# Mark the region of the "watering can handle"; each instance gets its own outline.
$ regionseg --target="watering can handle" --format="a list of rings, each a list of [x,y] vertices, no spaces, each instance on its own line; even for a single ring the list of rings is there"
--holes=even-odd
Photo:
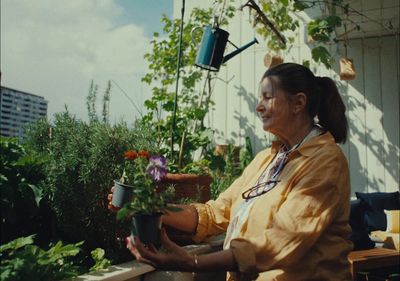
[[[199,26],[195,26],[197,27],[192,28],[190,35],[191,33],[191,39],[193,43],[194,44],[196,45],[200,42],[196,42],[194,33],[199,29],[203,28]]]

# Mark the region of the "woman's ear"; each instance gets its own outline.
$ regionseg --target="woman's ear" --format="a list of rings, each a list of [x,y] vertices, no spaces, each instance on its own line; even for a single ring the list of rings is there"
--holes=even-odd
[[[291,97],[294,105],[293,110],[293,112],[296,114],[304,110],[305,110],[307,102],[307,96],[302,92],[300,92]]]

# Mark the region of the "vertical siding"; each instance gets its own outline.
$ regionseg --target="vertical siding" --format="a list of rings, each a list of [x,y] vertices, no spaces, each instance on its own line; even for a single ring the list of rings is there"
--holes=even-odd
[[[351,41],[347,52],[349,57],[354,61],[357,74],[355,80],[345,82],[346,86],[343,90],[347,90],[347,105],[349,128],[349,148],[347,157],[348,159],[351,175],[351,181],[352,191],[366,192],[368,184],[367,174],[366,137],[366,116],[364,91],[365,77],[363,74],[364,64],[364,54],[361,40]]]
[[[382,141],[383,125],[381,121],[383,116],[382,107],[381,93],[380,64],[380,46],[379,41],[374,38],[364,40],[363,48],[364,50],[364,69],[361,75],[364,75],[364,90],[365,98],[366,120],[366,143],[365,143],[367,150],[367,180],[368,178],[367,187],[368,191],[383,189],[384,185],[384,181],[383,177],[384,173],[384,169],[382,155],[383,150]]]
[[[390,37],[382,38],[380,58],[381,64],[381,76],[382,110],[383,114],[382,118],[383,128],[383,154],[384,158],[382,160],[384,164],[384,190],[391,191],[399,190],[400,152],[399,146],[400,140],[400,129],[399,125],[400,121],[399,108],[400,104],[399,71],[399,36],[396,37]]]

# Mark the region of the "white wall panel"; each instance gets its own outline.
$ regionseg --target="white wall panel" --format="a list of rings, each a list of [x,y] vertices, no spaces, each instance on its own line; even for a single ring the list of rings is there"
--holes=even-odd
[[[399,37],[385,37],[381,39],[381,55],[380,59],[381,63],[381,82],[382,104],[382,110],[383,114],[381,122],[383,123],[383,141],[381,141],[384,146],[383,151],[384,179],[384,186],[381,190],[390,191],[395,191],[399,189],[399,176],[400,166],[399,162],[400,156],[400,151],[399,147],[400,139],[400,131],[399,122],[400,124],[399,107],[400,102],[399,93]]]
[[[382,156],[383,154],[383,127],[382,120],[383,114],[382,109],[380,69],[380,48],[378,40],[374,38],[363,40],[364,58],[364,67],[362,75],[364,75],[364,89],[365,97],[366,119],[366,143],[365,143],[367,150],[367,163],[368,191],[376,191],[384,189],[384,169]]]

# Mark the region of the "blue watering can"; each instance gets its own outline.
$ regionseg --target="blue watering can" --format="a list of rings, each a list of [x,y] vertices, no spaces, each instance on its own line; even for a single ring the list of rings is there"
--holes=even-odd
[[[252,41],[245,45],[239,48],[235,46],[237,49],[228,55],[224,56],[224,52],[226,45],[228,41],[233,45],[228,39],[229,33],[226,31],[217,27],[205,26],[199,49],[196,58],[195,65],[207,70],[214,71],[218,71],[222,63],[227,61],[252,45],[258,42],[256,38]],[[192,31],[192,40],[193,38],[193,31],[199,27],[195,27]]]

